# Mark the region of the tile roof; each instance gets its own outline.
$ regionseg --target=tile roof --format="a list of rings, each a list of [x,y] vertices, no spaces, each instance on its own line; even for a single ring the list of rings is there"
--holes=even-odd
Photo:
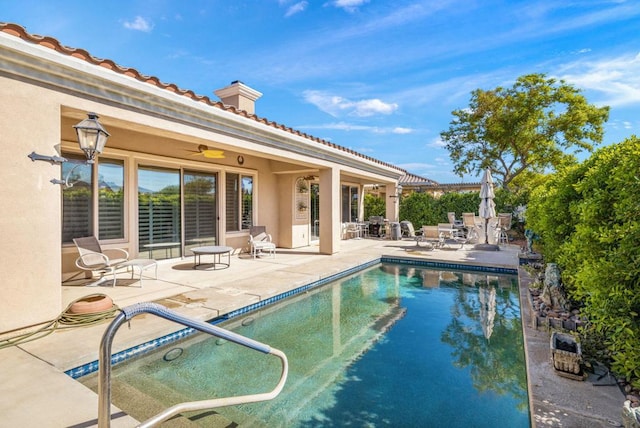
[[[436,186],[440,184],[433,180],[429,179],[406,172],[406,174],[399,178],[399,184],[404,185],[423,185],[432,186],[430,185]]]
[[[87,50],[62,45],[57,39],[49,36],[42,36],[29,33],[24,27],[14,23],[0,22],[0,31],[19,38],[25,41],[51,49],[62,54],[81,59],[91,64],[103,67],[115,72],[192,99],[223,110],[237,114],[275,128],[283,130],[329,147],[334,148],[361,158],[398,171],[408,173],[403,169],[398,167],[328,141],[305,133],[236,108],[234,106],[226,105],[219,101],[213,101],[207,96],[195,94],[192,90],[185,90],[172,83],[164,83],[154,76],[147,76],[132,68],[120,66],[112,60],[93,57]]]

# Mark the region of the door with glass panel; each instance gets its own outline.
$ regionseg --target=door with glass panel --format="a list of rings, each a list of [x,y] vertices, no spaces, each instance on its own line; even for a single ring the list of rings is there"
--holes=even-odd
[[[310,185],[310,208],[311,220],[311,241],[319,241],[319,229],[320,225],[319,220],[319,213],[320,209],[319,200],[319,183],[313,183],[313,181]]]
[[[216,175],[198,172],[185,171],[183,176],[184,214],[184,227],[185,249],[189,249],[198,246],[217,245],[217,215],[216,186]]]

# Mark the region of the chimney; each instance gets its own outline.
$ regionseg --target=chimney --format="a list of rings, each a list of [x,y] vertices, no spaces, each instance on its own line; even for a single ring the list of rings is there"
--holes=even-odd
[[[255,114],[255,101],[263,95],[259,92],[247,86],[240,81],[233,81],[230,85],[214,91],[214,94],[219,97],[222,102],[226,105],[230,105],[240,110],[243,110],[250,114]]]

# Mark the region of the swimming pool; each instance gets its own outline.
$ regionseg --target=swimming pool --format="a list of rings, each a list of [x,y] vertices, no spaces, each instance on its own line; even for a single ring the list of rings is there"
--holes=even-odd
[[[220,325],[286,352],[290,365],[289,379],[281,395],[271,401],[187,415],[192,421],[203,426],[260,426],[279,427],[376,426],[526,427],[530,425],[517,277],[466,271],[436,270],[421,267],[384,263]],[[113,403],[141,421],[172,404],[221,396],[264,392],[278,381],[279,362],[236,345],[203,335],[196,335],[152,354],[113,368]],[[80,381],[90,386],[96,381],[90,377]]]

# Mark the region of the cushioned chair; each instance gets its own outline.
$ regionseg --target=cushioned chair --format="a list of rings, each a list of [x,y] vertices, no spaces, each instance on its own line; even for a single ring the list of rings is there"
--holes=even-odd
[[[249,241],[250,251],[254,259],[260,254],[266,251],[270,256],[275,257],[276,246],[272,239],[271,235],[266,233],[266,226],[253,226],[250,230]]]
[[[77,238],[73,239],[80,255],[75,262],[76,266],[81,269],[93,273],[100,273],[100,277],[98,281],[89,285],[98,285],[106,279],[104,277],[107,273],[113,275],[113,281],[112,286],[116,286],[116,280],[115,271],[128,261],[129,255],[127,251],[123,249],[110,249],[102,250],[98,240],[95,236]]]

